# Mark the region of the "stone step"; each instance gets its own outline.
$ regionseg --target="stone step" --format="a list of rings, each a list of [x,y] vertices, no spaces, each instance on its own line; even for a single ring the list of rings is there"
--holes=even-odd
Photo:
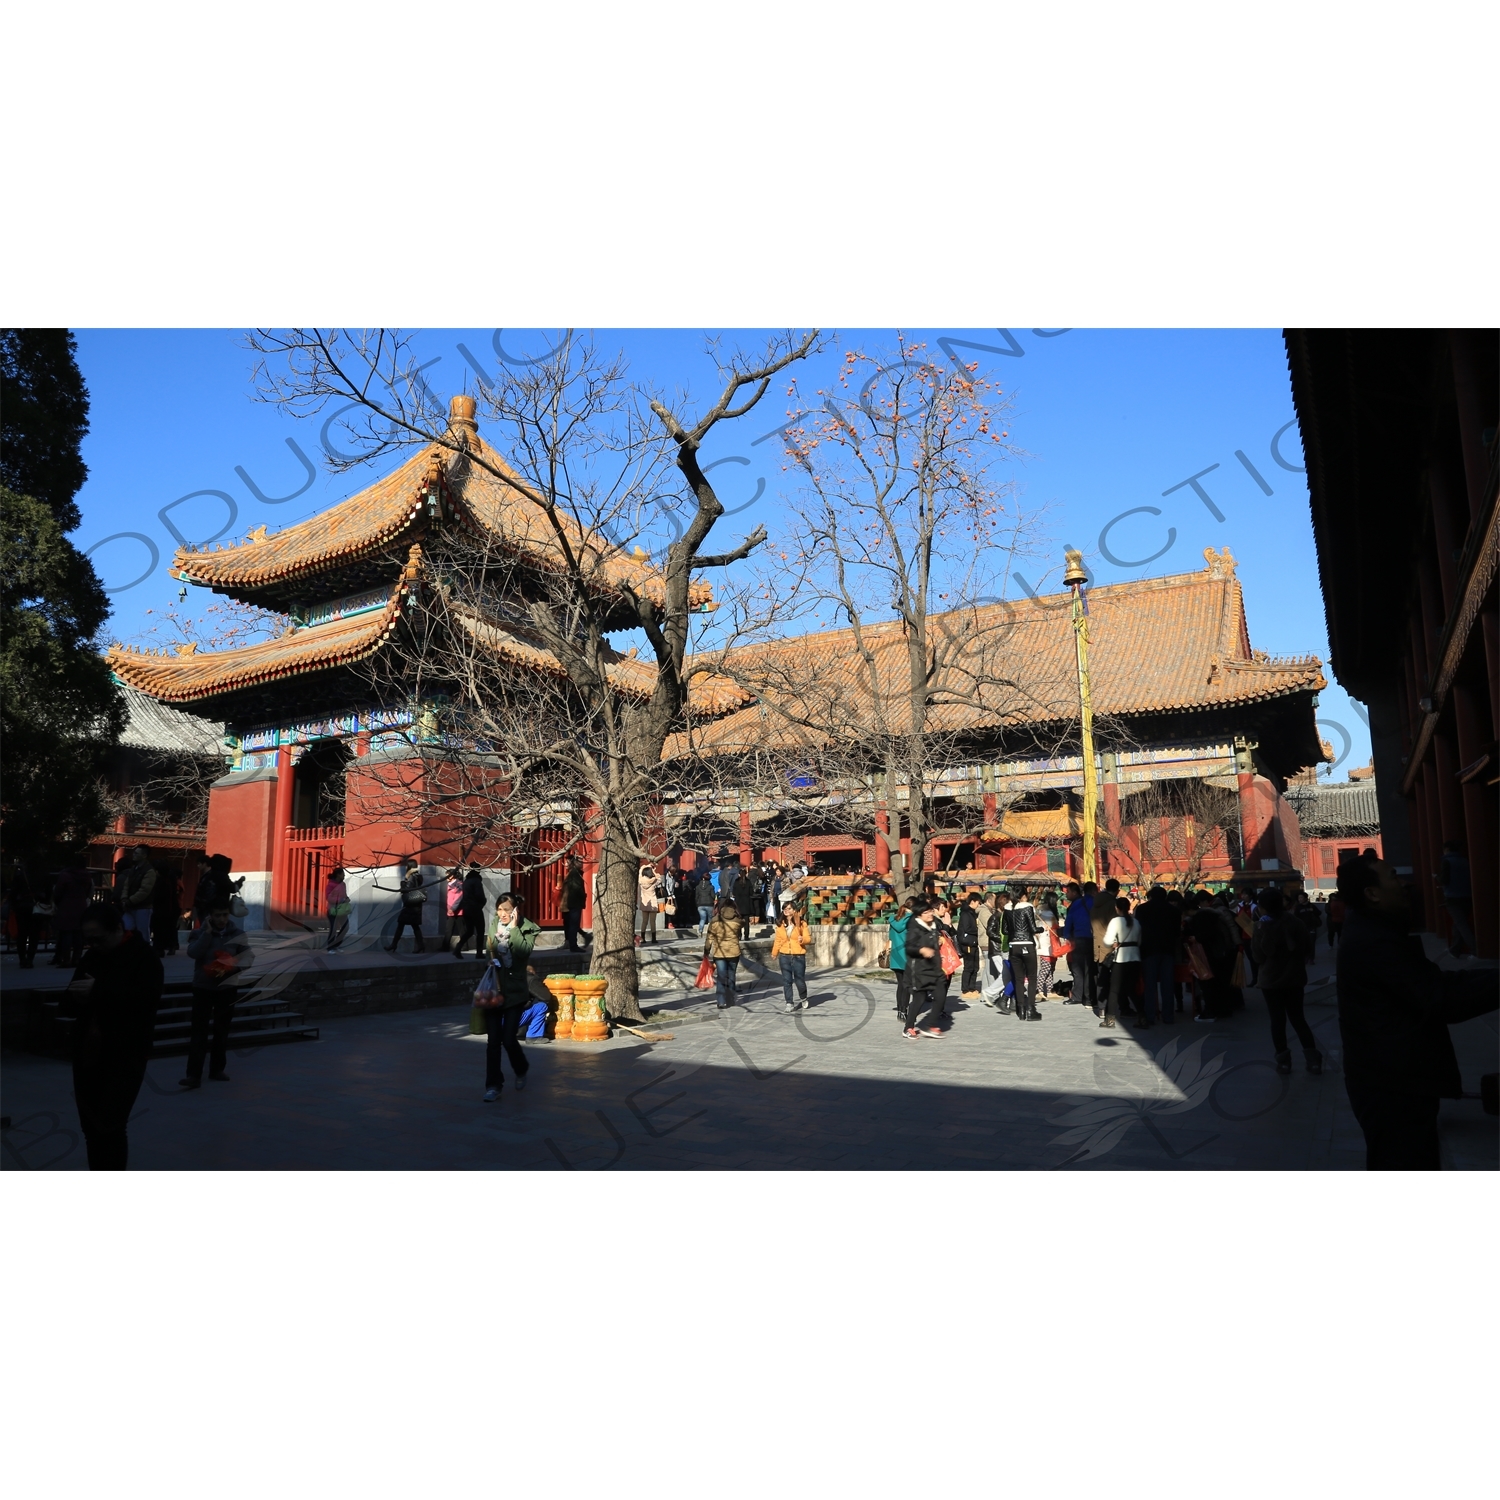
[[[287,1041],[318,1040],[320,1033],[318,1025],[301,1024],[301,1015],[292,1014],[287,1017],[287,1024],[273,1027],[245,1028],[232,1024],[227,1041],[227,1049],[232,1050]],[[185,1035],[164,1037],[158,1034],[151,1054],[156,1057],[184,1054],[189,1051],[190,1037]]]

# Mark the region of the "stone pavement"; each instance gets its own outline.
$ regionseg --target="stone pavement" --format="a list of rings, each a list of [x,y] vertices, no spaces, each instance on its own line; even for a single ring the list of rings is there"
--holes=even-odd
[[[1309,991],[1309,1018],[1328,1055],[1325,1075],[1275,1074],[1263,1005],[1251,989],[1245,1011],[1228,1022],[1103,1031],[1083,1008],[1044,1003],[1042,1021],[1028,1025],[978,1006],[955,1009],[952,1031],[942,1040],[907,1041],[899,1032],[888,974],[814,974],[810,1009],[788,1016],[768,976],[746,975],[740,1005],[722,1016],[698,993],[666,997],[651,1027],[674,1033],[670,1042],[647,1043],[623,1032],[607,1043],[532,1045],[529,1087],[518,1094],[510,1077],[500,1103],[482,1104],[483,1042],[469,1037],[466,1009],[404,1013],[328,1022],[319,1041],[245,1050],[230,1057],[231,1083],[179,1093],[180,1059],[153,1060],[130,1128],[133,1169],[950,1169],[1360,1169],[1364,1150],[1338,1070],[1338,1031],[1325,956]],[[66,1063],[8,1052],[3,1068],[5,1169],[78,1169],[84,1164]],[[1500,1132],[1474,1099],[1443,1102],[1444,1166],[1491,1170],[1500,1167]],[[1453,1028],[1469,1092],[1500,1051],[1494,1015]]]

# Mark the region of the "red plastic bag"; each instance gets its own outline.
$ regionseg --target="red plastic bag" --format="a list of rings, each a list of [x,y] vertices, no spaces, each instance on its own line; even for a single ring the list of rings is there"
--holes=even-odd
[[[945,976],[950,977],[962,967],[963,960],[954,941],[945,933],[940,937],[939,946],[939,954],[942,970]]]
[[[715,968],[713,960],[706,955],[702,960],[694,984],[695,989],[712,989],[715,984]]]

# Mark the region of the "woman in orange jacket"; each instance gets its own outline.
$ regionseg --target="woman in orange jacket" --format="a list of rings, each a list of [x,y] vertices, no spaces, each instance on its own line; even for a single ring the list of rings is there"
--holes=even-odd
[[[810,929],[802,917],[799,906],[793,903],[782,908],[773,939],[772,956],[778,959],[783,987],[786,1013],[808,1006],[808,996],[806,980],[806,955],[810,940]],[[793,987],[794,983],[800,996],[798,1003],[793,1003]]]

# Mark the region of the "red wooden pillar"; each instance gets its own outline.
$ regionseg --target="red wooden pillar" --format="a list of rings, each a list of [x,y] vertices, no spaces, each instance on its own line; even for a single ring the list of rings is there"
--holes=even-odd
[[[888,876],[891,868],[890,848],[889,844],[890,820],[889,813],[883,809],[876,812],[875,873]]]
[[[582,844],[583,873],[585,893],[585,906],[582,919],[583,928],[591,932],[595,926],[594,895],[595,879],[600,861],[601,830],[598,825],[598,807],[590,801],[584,804],[582,816],[585,831]]]
[[[290,746],[278,747],[276,758],[277,778],[273,818],[272,847],[271,907],[275,910],[285,910],[288,905],[288,880],[290,868],[289,835],[292,818],[294,778]]]
[[[742,867],[749,867],[752,862],[752,839],[750,814],[748,810],[742,809],[739,814],[739,861]]]
[[[1251,871],[1263,868],[1262,860],[1276,857],[1274,830],[1275,813],[1273,789],[1251,770],[1241,770],[1237,774],[1244,868]]]

